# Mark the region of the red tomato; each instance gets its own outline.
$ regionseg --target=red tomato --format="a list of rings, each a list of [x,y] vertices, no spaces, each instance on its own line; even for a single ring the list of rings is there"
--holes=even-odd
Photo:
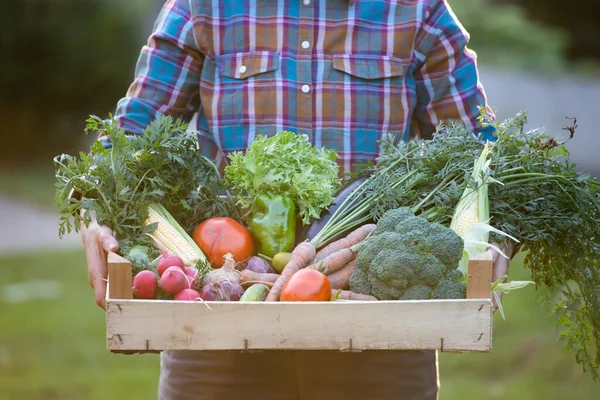
[[[331,284],[327,276],[316,270],[308,268],[305,268],[295,273],[283,286],[280,296],[280,301],[330,301],[331,297]]]
[[[214,268],[220,268],[223,264],[223,256],[228,253],[232,254],[235,261],[242,261],[254,255],[255,251],[255,246],[252,236],[246,228],[233,219],[228,217],[216,217],[207,220],[198,225],[195,230],[192,237],[195,242],[200,248]]]

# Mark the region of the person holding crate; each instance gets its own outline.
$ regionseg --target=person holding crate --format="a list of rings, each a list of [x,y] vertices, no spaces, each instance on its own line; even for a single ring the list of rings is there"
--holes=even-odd
[[[479,78],[475,55],[467,46],[469,36],[445,0],[261,0],[239,1],[205,0],[166,0],[146,45],[141,50],[134,79],[125,97],[118,102],[115,118],[128,133],[139,134],[152,119],[163,114],[189,121],[196,115],[193,128],[199,132],[199,141],[207,155],[223,168],[229,153],[247,148],[257,135],[273,133],[283,129],[308,135],[313,144],[333,148],[340,156],[340,173],[351,172],[354,163],[376,160],[380,136],[388,132],[405,141],[413,137],[430,137],[440,121],[454,119],[462,121],[484,140],[494,140],[492,128],[483,128],[479,120],[481,105],[493,119]],[[242,396],[246,399],[393,399],[432,400],[438,397],[439,387],[437,351],[396,351],[352,353],[330,352],[264,352],[260,353],[167,351],[162,353],[159,398],[163,400],[232,398]],[[109,228],[93,223],[82,231],[90,280],[98,305],[103,308],[106,289],[106,253],[119,247]],[[507,273],[508,262],[495,252],[494,280]]]

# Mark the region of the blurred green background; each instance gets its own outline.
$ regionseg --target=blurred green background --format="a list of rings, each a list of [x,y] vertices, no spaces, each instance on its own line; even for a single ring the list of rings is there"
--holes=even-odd
[[[88,282],[84,256],[78,235],[70,235],[59,242],[53,196],[53,155],[85,151],[93,138],[83,135],[86,117],[91,114],[107,116],[130,83],[140,47],[144,44],[163,1],[151,0],[8,0],[0,16],[0,112],[3,155],[0,159],[0,219],[4,228],[0,243],[0,399],[155,399],[160,360],[156,355],[132,356],[112,355],[105,349],[104,312],[96,307]],[[530,127],[543,126],[558,134],[568,122],[565,117],[577,116],[579,127],[570,149],[580,169],[600,174],[596,153],[600,140],[595,133],[594,118],[600,98],[600,26],[597,0],[544,0],[448,0],[471,37],[471,47],[477,51],[482,80],[490,103],[501,119],[522,110],[528,111]],[[536,300],[536,289],[529,287],[504,297],[506,320],[494,315],[494,345],[491,354],[440,354],[441,400],[480,398],[485,399],[600,399],[600,385],[592,383],[558,342],[554,322]],[[510,278],[517,280],[529,277],[517,256],[511,268]]]

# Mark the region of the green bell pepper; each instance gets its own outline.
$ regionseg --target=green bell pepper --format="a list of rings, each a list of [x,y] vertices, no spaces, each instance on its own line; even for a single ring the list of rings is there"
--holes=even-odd
[[[251,220],[249,224],[249,229],[255,239],[258,253],[271,257],[280,252],[288,252],[292,250],[295,243],[296,220],[295,203],[291,198],[283,196],[276,196],[262,195],[255,198],[253,205]]]

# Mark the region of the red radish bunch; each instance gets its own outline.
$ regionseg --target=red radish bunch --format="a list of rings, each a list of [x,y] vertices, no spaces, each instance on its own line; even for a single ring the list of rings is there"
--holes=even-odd
[[[153,272],[148,270],[144,270],[136,274],[133,280],[133,292],[137,298],[144,299],[152,299],[155,297],[158,284],[158,280],[156,274]]]
[[[193,289],[184,289],[181,291],[175,296],[174,300],[191,301],[200,300],[201,296],[199,292]]]
[[[171,254],[166,253],[166,252],[161,246],[160,248],[162,255],[158,262],[156,267],[159,277],[162,277],[163,273],[170,267],[174,266],[184,270],[185,266],[183,260],[179,256]]]
[[[189,285],[187,286],[191,289],[194,289],[199,284],[199,280],[200,276],[199,272],[196,268],[192,267],[185,267],[184,270],[185,275],[188,277]]]
[[[166,293],[171,294],[176,294],[182,290],[190,287],[190,279],[185,273],[182,269],[176,266],[171,266],[165,270],[160,279],[160,286]]]

